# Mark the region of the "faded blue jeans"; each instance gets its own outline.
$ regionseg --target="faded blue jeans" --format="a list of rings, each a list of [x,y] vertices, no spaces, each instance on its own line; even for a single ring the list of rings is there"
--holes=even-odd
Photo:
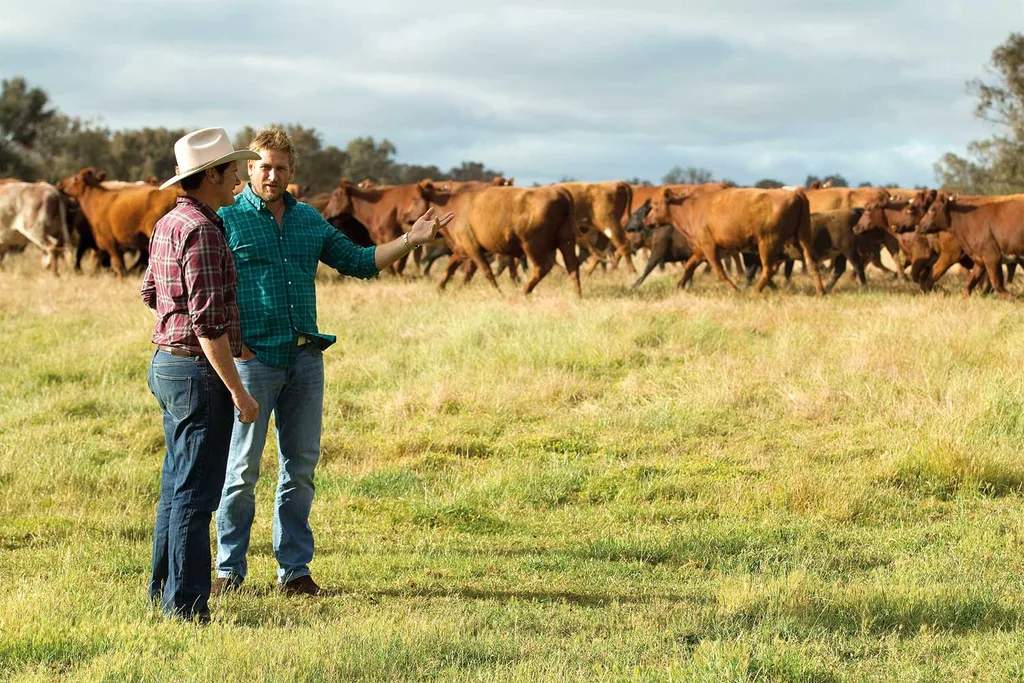
[[[323,352],[309,344],[300,349],[295,365],[288,367],[277,367],[265,364],[257,358],[235,362],[245,388],[259,404],[259,414],[255,422],[247,425],[235,422],[223,491],[216,517],[218,547],[216,562],[217,576],[241,582],[247,574],[247,554],[255,511],[255,486],[257,482],[271,414],[275,417],[279,469],[273,523],[273,549],[278,565],[278,578],[281,583],[310,574],[309,565],[314,553],[313,535],[308,521],[314,494],[314,469],[319,460],[324,388]]]
[[[191,618],[206,610],[211,588],[210,524],[212,512],[217,508],[223,485],[234,418],[234,408],[230,394],[212,367],[203,358],[174,356],[163,351],[155,351],[148,370],[149,386],[162,410],[166,450],[162,471],[152,553],[152,572],[149,588],[150,599],[159,600],[166,614]]]

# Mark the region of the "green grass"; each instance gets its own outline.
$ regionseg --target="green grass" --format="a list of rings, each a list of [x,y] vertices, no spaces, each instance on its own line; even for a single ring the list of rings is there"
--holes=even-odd
[[[505,680],[823,681],[1018,680],[1024,677],[1024,465],[1019,458],[1024,435],[1024,324],[1019,305],[982,297],[926,296],[877,278],[866,293],[843,283],[832,298],[813,298],[808,280],[797,276],[794,289],[759,297],[729,294],[709,275],[698,276],[693,293],[674,290],[675,274],[656,275],[635,294],[623,272],[585,278],[582,302],[557,271],[527,300],[504,280],[500,296],[480,281],[439,294],[424,280],[343,281],[323,272],[318,293],[321,328],[340,337],[325,355],[327,383],[322,453],[312,520],[318,546],[312,572],[332,594],[321,599],[288,599],[276,593],[270,526],[277,453],[269,443],[260,480],[249,577],[241,593],[213,601],[214,623],[205,628],[165,621],[146,601],[145,589],[162,451],[159,412],[145,382],[152,319],[138,300],[138,281],[91,275],[54,279],[27,257],[4,262],[0,285],[0,680],[164,681]]]

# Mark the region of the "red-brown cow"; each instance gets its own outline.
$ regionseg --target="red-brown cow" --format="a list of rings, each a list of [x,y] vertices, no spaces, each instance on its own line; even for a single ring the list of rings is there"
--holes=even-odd
[[[721,262],[722,257],[729,252],[751,252],[757,250],[764,269],[753,291],[760,292],[771,282],[784,245],[796,241],[814,280],[817,294],[824,295],[824,287],[813,250],[808,201],[804,191],[768,190],[745,188],[734,188],[714,192],[679,196],[666,188],[653,204],[644,224],[651,226],[669,222],[686,237],[694,252],[687,262],[679,286],[684,288],[699,264],[708,261],[720,279],[734,289],[739,290],[725,272]]]
[[[954,235],[975,264],[966,287],[965,295],[969,295],[977,283],[987,273],[991,286],[1000,296],[1013,298],[1005,288],[1002,267],[1002,261],[1005,256],[1024,256],[1024,200],[1012,198],[979,205],[966,205],[959,202],[957,196],[939,192],[917,227],[923,235],[947,231]]]
[[[322,213],[326,219],[331,220],[344,215],[351,215],[365,227],[374,243],[378,245],[387,243],[399,237],[410,228],[420,214],[414,214],[410,209],[413,202],[418,200],[420,192],[417,184],[361,187],[352,183],[346,178],[342,178]],[[402,274],[408,257],[403,257],[389,268],[396,275]]]
[[[62,180],[58,185],[60,190],[77,200],[92,229],[96,245],[110,256],[112,269],[119,278],[124,276],[123,252],[129,249],[137,249],[145,253],[148,249],[149,238],[157,221],[174,207],[179,193],[177,189],[163,190],[147,185],[115,190],[107,190],[101,185],[105,175],[90,168],[85,168],[76,175]]]
[[[495,277],[486,258],[487,253],[512,257],[525,256],[532,268],[531,276],[523,291],[528,295],[554,265],[556,252],[561,253],[564,264],[573,282],[577,295],[581,295],[578,260],[575,249],[577,231],[572,193],[558,186],[536,188],[494,187],[441,192],[432,183],[424,182],[419,185],[423,202],[455,213],[456,218],[443,232],[444,239],[453,253],[439,287],[443,288],[462,261],[468,259],[481,270],[494,288],[499,289]],[[421,204],[414,207],[414,211],[425,207]]]
[[[567,182],[558,184],[572,195],[579,232],[586,233],[592,230],[598,230],[605,233],[615,246],[617,256],[624,258],[627,269],[635,275],[636,271],[631,259],[631,246],[623,228],[629,219],[632,202],[632,189],[629,184],[622,182],[588,183],[580,182]]]

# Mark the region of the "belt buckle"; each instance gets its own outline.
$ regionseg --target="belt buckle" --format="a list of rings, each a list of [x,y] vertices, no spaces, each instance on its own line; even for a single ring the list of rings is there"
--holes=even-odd
[[[297,346],[302,346],[308,344],[310,340],[305,336],[300,334],[297,338]]]

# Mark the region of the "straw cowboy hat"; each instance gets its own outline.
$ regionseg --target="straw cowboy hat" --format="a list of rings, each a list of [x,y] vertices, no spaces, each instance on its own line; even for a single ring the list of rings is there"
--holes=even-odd
[[[174,146],[176,161],[176,175],[161,185],[159,189],[165,189],[179,182],[184,178],[195,174],[217,165],[233,161],[261,159],[258,153],[248,150],[235,150],[225,130],[221,128],[206,128],[189,133],[178,140]]]

